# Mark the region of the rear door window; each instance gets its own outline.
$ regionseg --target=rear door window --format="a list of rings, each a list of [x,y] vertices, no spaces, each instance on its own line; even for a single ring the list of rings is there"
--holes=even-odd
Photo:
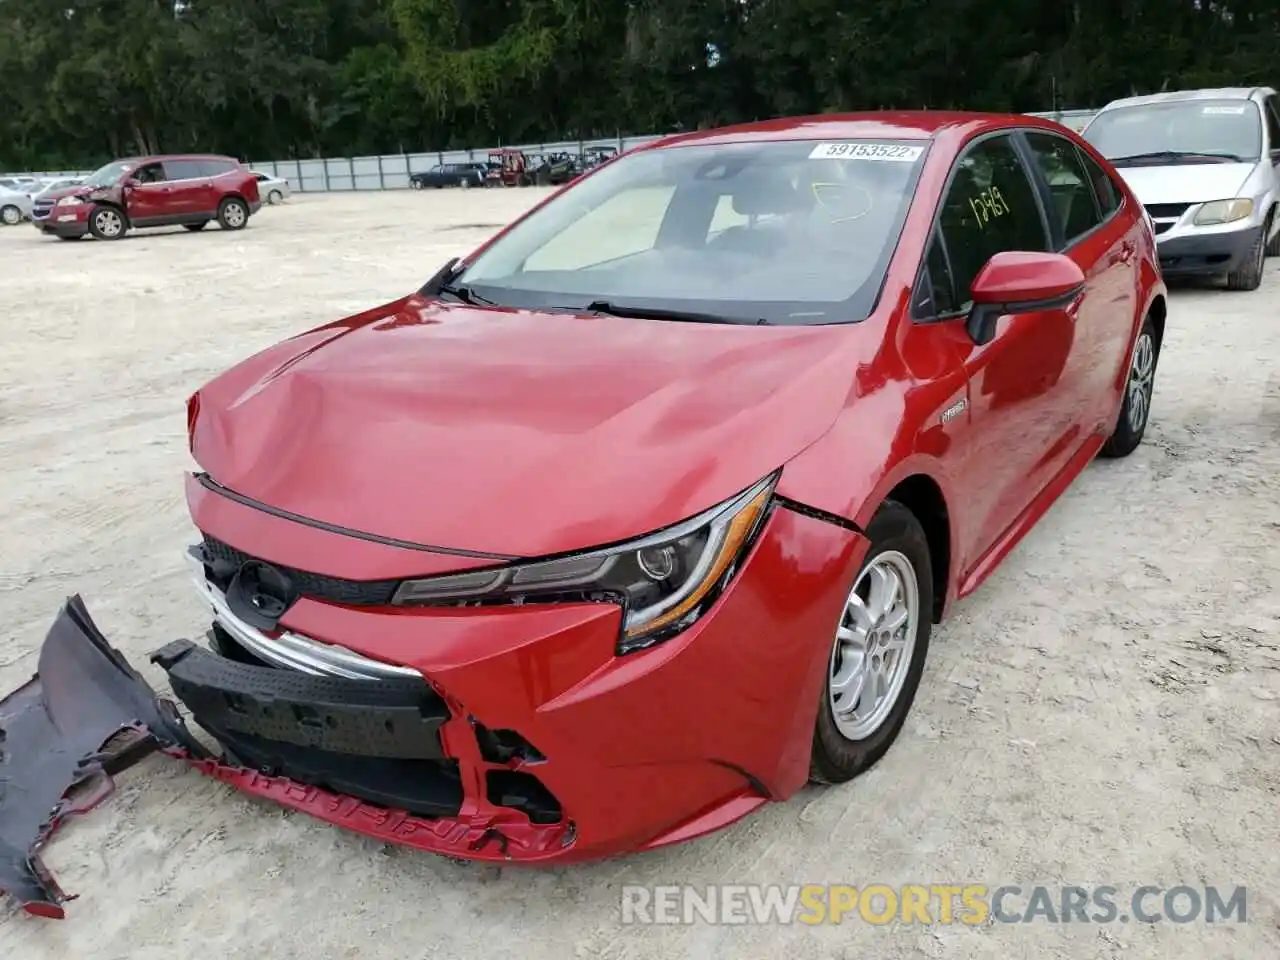
[[[201,179],[207,176],[200,161],[192,160],[170,160],[164,162],[165,173],[168,180],[188,180]]]
[[[1069,247],[1082,236],[1101,224],[1103,218],[1095,201],[1094,190],[1074,144],[1060,136],[1039,132],[1027,132],[1025,136],[1033,158],[1048,187],[1053,202],[1050,213],[1055,219],[1062,236],[1064,248]]]
[[[199,168],[203,171],[203,175],[207,177],[217,177],[232,172],[237,165],[233,161],[216,159],[206,159],[198,161]]]
[[[1111,176],[1095,161],[1088,154],[1081,150],[1077,150],[1081,162],[1089,177],[1095,192],[1103,218],[1106,219],[1120,207],[1122,194]]]

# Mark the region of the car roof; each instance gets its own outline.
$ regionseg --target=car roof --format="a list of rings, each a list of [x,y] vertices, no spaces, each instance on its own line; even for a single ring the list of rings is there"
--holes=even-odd
[[[1123,107],[1205,100],[1246,100],[1275,93],[1272,89],[1267,87],[1223,87],[1161,92],[1162,93],[1134,96],[1114,100],[1105,105],[1100,112]]]
[[[762,142],[788,140],[838,140],[861,139],[931,140],[951,131],[982,132],[1013,127],[1040,127],[1060,132],[1062,128],[1052,121],[1030,115],[974,112],[917,110],[830,114],[782,118],[668,136],[637,149],[654,149],[698,143]]]
[[[239,162],[236,158],[225,155],[213,154],[191,153],[193,154],[170,154],[124,157],[111,161],[111,163],[131,163],[135,164],[161,162],[168,160],[213,160],[230,161],[238,164]]]

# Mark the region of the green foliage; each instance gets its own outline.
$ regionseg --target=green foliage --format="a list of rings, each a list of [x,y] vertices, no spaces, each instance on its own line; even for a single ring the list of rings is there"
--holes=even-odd
[[[863,109],[922,107],[1019,110],[1096,106],[1116,96],[1176,87],[1280,82],[1280,0],[1074,0],[1051,4],[1029,0],[633,0],[54,0],[0,0],[0,169],[80,168],[131,152],[212,150],[246,158],[364,154],[695,128],[780,115]]]

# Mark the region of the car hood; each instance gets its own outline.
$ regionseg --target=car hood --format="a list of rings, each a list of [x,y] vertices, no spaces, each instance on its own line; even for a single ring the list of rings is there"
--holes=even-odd
[[[1252,163],[1212,163],[1202,164],[1160,165],[1145,167],[1118,167],[1117,171],[1144,205],[1183,203],[1199,203],[1236,197],[1256,165]]]
[[[192,435],[195,458],[218,484],[271,507],[348,529],[427,545],[519,556],[537,556],[621,541],[674,523],[732,496],[784,464],[825,432],[850,396],[858,366],[876,352],[868,324],[818,327],[759,327],[579,316],[443,304],[415,296],[284,342],[233,368],[200,391]]]
[[[80,185],[52,190],[44,191],[37,195],[37,199],[56,201],[65,197],[71,196],[86,197],[94,193],[104,194],[108,188],[91,188]]]

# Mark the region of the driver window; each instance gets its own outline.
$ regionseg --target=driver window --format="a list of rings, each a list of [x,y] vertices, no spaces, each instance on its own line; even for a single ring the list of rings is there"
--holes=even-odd
[[[141,166],[133,172],[132,177],[136,182],[143,184],[163,182],[165,177],[161,163],[152,163]]]
[[[1006,251],[1050,252],[1050,245],[1045,222],[1026,170],[1007,135],[986,139],[970,149],[960,160],[942,205],[939,224],[946,238],[957,299],[968,301],[968,292],[979,271],[995,253]]]
[[[578,270],[654,249],[662,223],[675,192],[675,185],[637,187],[614,194],[580,218],[528,257],[523,267],[524,271],[547,271]]]

